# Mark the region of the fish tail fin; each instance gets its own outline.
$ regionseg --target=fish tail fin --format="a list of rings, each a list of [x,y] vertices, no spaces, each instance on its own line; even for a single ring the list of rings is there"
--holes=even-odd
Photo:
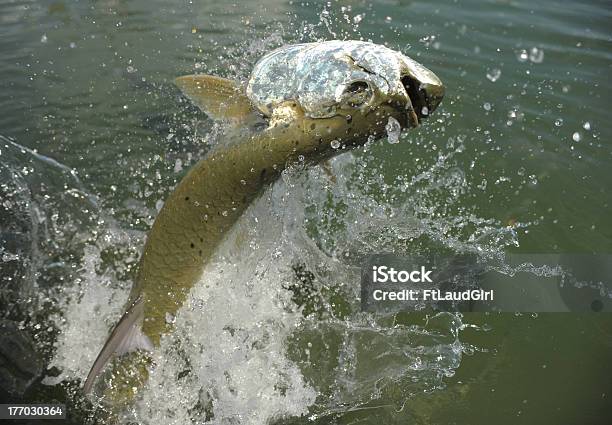
[[[153,345],[149,339],[142,331],[141,326],[144,316],[144,302],[141,298],[137,298],[131,305],[123,315],[109,336],[104,346],[98,355],[85,381],[83,388],[85,394],[90,393],[94,383],[110,359],[114,355],[122,355],[140,349],[148,351],[153,351]]]

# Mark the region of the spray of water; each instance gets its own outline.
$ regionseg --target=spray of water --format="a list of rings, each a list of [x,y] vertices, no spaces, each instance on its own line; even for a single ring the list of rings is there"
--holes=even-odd
[[[377,150],[390,148],[373,142],[357,153],[341,155],[332,161],[332,177],[320,168],[288,170],[245,214],[222,245],[176,317],[167,317],[176,330],[163,338],[146,388],[124,419],[148,423],[265,424],[288,417],[307,415],[312,419],[339,412],[355,410],[381,399],[400,410],[414,394],[435,391],[443,386],[444,377],[452,376],[466,350],[458,337],[464,325],[459,316],[442,312],[420,325],[399,324],[395,316],[360,313],[358,298],[359,266],[362,258],[372,252],[393,251],[399,254],[439,249],[495,256],[517,241],[512,229],[456,207],[471,190],[456,158],[463,153],[465,139],[449,136],[447,146],[436,148],[437,154],[422,160],[417,172],[403,163],[396,165],[394,181],[388,182]],[[19,195],[24,209],[18,215],[32,231],[32,248],[27,251],[28,284],[19,290],[33,295],[32,304],[23,307],[31,316],[28,322],[50,328],[46,348],[50,362],[45,384],[70,386],[74,400],[78,399],[75,381],[83,379],[122,310],[145,232],[126,229],[85,190],[72,170],[6,143],[2,154],[8,165],[6,191]],[[344,8],[338,19],[349,25],[340,35],[331,32],[332,15],[323,10],[319,24],[302,24],[296,37],[272,31],[270,37],[256,37],[245,59],[254,61],[261,53],[288,41],[313,41],[323,36],[354,37],[363,18]],[[227,52],[228,69],[242,78],[244,56],[242,48],[239,53]],[[29,175],[45,176],[45,186],[17,172],[26,162],[32,169]],[[214,146],[223,144],[223,137],[209,137],[205,143]],[[413,139],[416,151],[427,146],[426,140]],[[31,311],[52,312],[36,319]],[[390,137],[395,141],[401,138],[392,127]],[[41,287],[39,283],[47,272],[48,284]],[[11,261],[11,253],[2,252],[3,257]],[[446,124],[435,124],[442,132]]]

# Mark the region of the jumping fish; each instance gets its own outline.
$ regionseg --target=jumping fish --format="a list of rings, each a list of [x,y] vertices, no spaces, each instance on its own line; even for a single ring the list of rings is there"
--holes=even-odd
[[[108,362],[113,359],[111,378],[106,384],[122,395],[110,398],[129,399],[146,383],[150,352],[159,345],[161,336],[171,330],[171,317],[176,313],[201,275],[204,267],[224,237],[251,203],[275,180],[288,165],[299,162],[315,165],[370,140],[384,137],[389,123],[406,128],[415,127],[437,108],[444,95],[444,85],[433,72],[401,53],[380,45],[361,41],[327,41],[285,46],[266,55],[257,62],[245,88],[231,80],[209,75],[190,75],[177,78],[176,84],[188,98],[214,119],[229,121],[238,128],[245,128],[255,122],[259,124],[249,132],[241,134],[236,141],[212,152],[189,171],[163,205],[148,235],[125,312],[111,333],[93,365],[84,384],[84,393],[89,393]]]

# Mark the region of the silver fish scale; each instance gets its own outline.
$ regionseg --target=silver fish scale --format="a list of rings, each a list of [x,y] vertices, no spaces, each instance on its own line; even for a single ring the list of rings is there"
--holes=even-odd
[[[400,53],[381,45],[359,41],[327,41],[323,42],[291,45],[276,50],[266,55],[258,61],[253,70],[247,88],[247,95],[251,100],[264,114],[269,115],[276,105],[287,100],[297,100],[307,115],[315,118],[332,117],[344,91],[349,84],[356,81],[364,81],[373,86],[383,94],[388,95],[403,89],[400,79],[404,69],[417,63]]]

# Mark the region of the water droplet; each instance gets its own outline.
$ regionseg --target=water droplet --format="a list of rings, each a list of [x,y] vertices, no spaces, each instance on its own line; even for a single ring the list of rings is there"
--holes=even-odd
[[[572,138],[575,142],[579,142],[581,139],[581,134],[578,132],[574,132],[572,136]]]
[[[421,112],[423,116],[427,116],[429,113],[429,111],[427,106],[423,106]]]
[[[489,70],[486,75],[486,76],[491,82],[495,82],[500,78],[501,74],[501,70],[497,68],[496,68]]]
[[[388,122],[385,127],[387,134],[389,144],[394,144],[399,143],[399,140],[401,132],[401,126],[399,122],[393,117],[389,117]]]
[[[583,128],[588,131],[592,130],[591,129],[591,126],[590,121],[589,123],[588,121],[583,124]]]
[[[229,211],[225,210],[221,213],[222,215],[222,216],[226,217],[228,216],[228,212]]]
[[[487,111],[491,111],[492,107],[490,103],[489,102],[485,102],[483,105],[483,109]]]
[[[386,22],[390,22],[392,21],[392,17],[391,16],[387,16],[385,19]]]
[[[179,158],[177,158],[175,162],[174,168],[174,172],[177,173],[183,170],[182,164],[182,160]]]
[[[330,144],[333,149],[338,149],[340,146],[340,142],[337,140],[332,140]]]
[[[555,126],[558,127],[562,126],[563,124],[563,119],[561,118],[557,118],[554,123]]]
[[[518,52],[517,57],[519,61],[520,62],[524,62],[528,60],[529,56],[528,57],[528,52],[524,49],[523,49]]]
[[[43,34],[41,37],[40,42],[42,43],[46,43],[48,42],[48,38],[46,34]]]
[[[544,50],[540,48],[536,47],[532,47],[530,50],[529,54],[529,58],[531,62],[536,63],[542,63],[544,58]]]

